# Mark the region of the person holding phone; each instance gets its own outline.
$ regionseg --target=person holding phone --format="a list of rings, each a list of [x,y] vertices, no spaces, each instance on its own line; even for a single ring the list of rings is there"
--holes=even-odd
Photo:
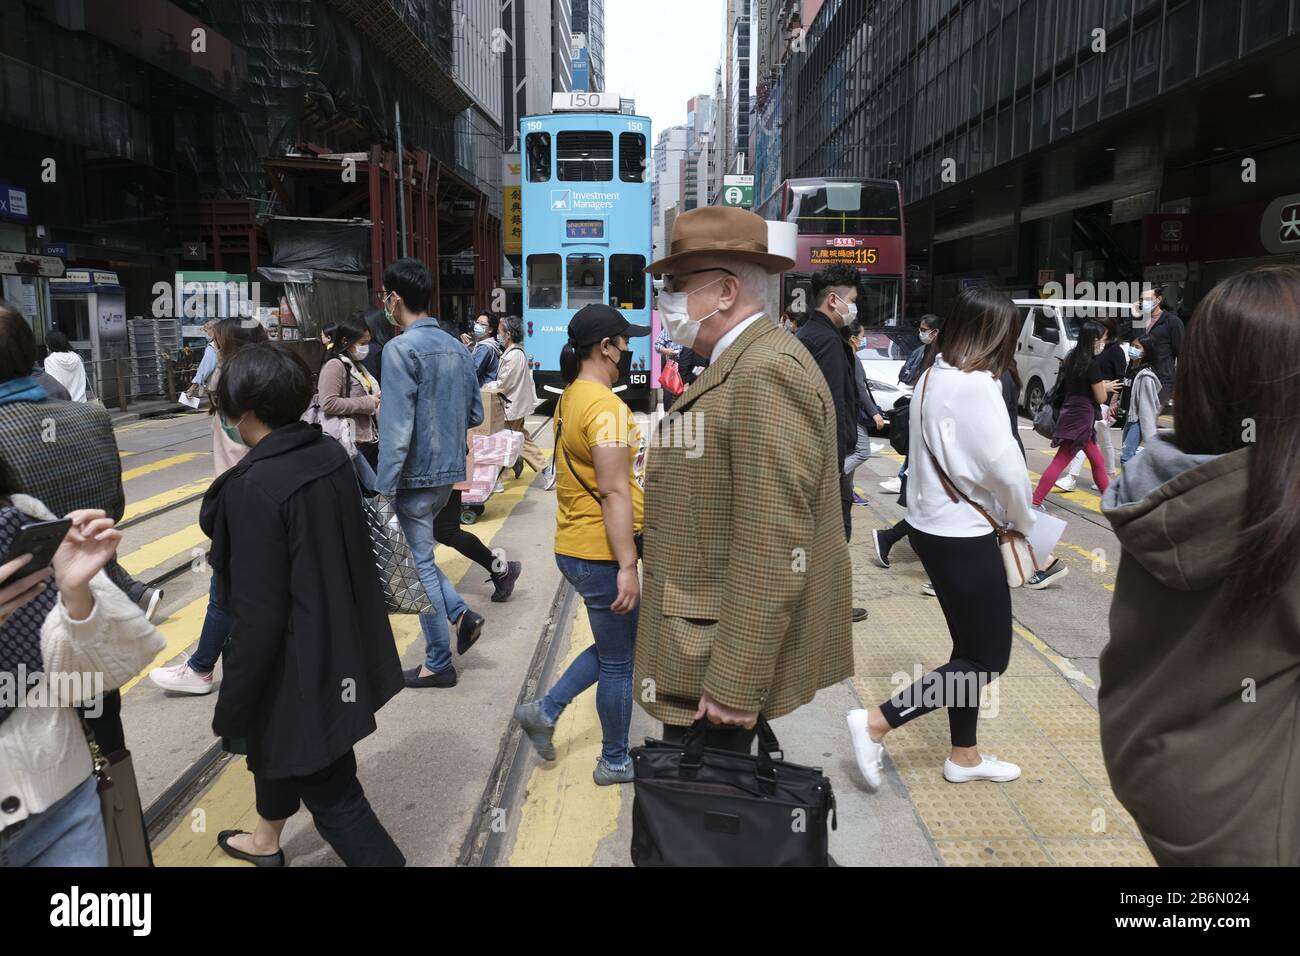
[[[39,501],[0,484],[0,669],[6,682],[21,689],[18,704],[0,703],[0,866],[107,866],[108,851],[92,757],[77,708],[132,679],[164,646],[164,640],[142,612],[102,571],[115,552],[121,536],[103,510],[76,510],[60,521]]]

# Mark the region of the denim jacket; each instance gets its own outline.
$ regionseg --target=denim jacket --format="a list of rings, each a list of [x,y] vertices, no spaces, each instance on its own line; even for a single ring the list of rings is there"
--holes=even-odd
[[[442,330],[434,318],[422,318],[384,345],[382,362],[383,392],[379,415],[379,449],[378,490],[391,499],[398,490],[438,487],[464,481],[468,430],[483,421],[483,408],[474,366],[465,345]]]

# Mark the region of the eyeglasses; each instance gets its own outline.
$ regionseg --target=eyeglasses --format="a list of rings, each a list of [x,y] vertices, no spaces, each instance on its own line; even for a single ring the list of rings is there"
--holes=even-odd
[[[667,274],[663,276],[664,284],[664,290],[670,292],[675,292],[680,291],[679,280],[689,276],[711,272],[723,272],[733,277],[737,277],[735,273],[727,269],[720,267],[710,267],[673,274]]]

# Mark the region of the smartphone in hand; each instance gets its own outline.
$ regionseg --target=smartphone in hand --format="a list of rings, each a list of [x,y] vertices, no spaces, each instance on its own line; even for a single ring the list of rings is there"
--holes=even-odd
[[[6,563],[26,554],[32,555],[31,561],[17,572],[21,576],[26,576],[46,568],[52,563],[54,556],[73,523],[69,517],[23,524],[10,543],[6,556],[0,563]]]

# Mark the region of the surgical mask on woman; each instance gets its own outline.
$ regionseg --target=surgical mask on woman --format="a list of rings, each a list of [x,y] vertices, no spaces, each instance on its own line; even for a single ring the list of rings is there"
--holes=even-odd
[[[1102,341],[1098,341],[1094,346],[1093,350],[1095,357],[1099,355],[1106,349],[1106,344],[1104,340]]]
[[[926,345],[930,344],[934,341],[935,333],[931,330],[927,330],[919,333],[920,342]]]
[[[725,276],[688,293],[661,291],[658,295],[658,309],[665,328],[673,341],[679,345],[688,348],[694,347],[700,324],[718,314],[721,310],[717,309],[699,320],[692,320],[689,315],[688,302],[689,297],[724,280]]]
[[[1151,314],[1155,311],[1156,303],[1154,300],[1143,300],[1141,304],[1141,311],[1145,314]]]
[[[1141,347],[1132,345],[1128,345],[1126,350],[1129,359],[1133,362],[1138,362],[1143,356],[1143,351]]]
[[[358,345],[353,348],[351,352],[352,357],[359,361],[365,359],[369,353],[369,344]]]
[[[234,425],[230,425],[227,421],[223,413],[218,413],[221,428],[228,438],[235,444],[246,447],[246,443],[243,439],[238,427],[239,422]]]
[[[487,337],[489,330],[486,325],[476,324],[474,327],[474,334],[477,339],[482,339]]]

